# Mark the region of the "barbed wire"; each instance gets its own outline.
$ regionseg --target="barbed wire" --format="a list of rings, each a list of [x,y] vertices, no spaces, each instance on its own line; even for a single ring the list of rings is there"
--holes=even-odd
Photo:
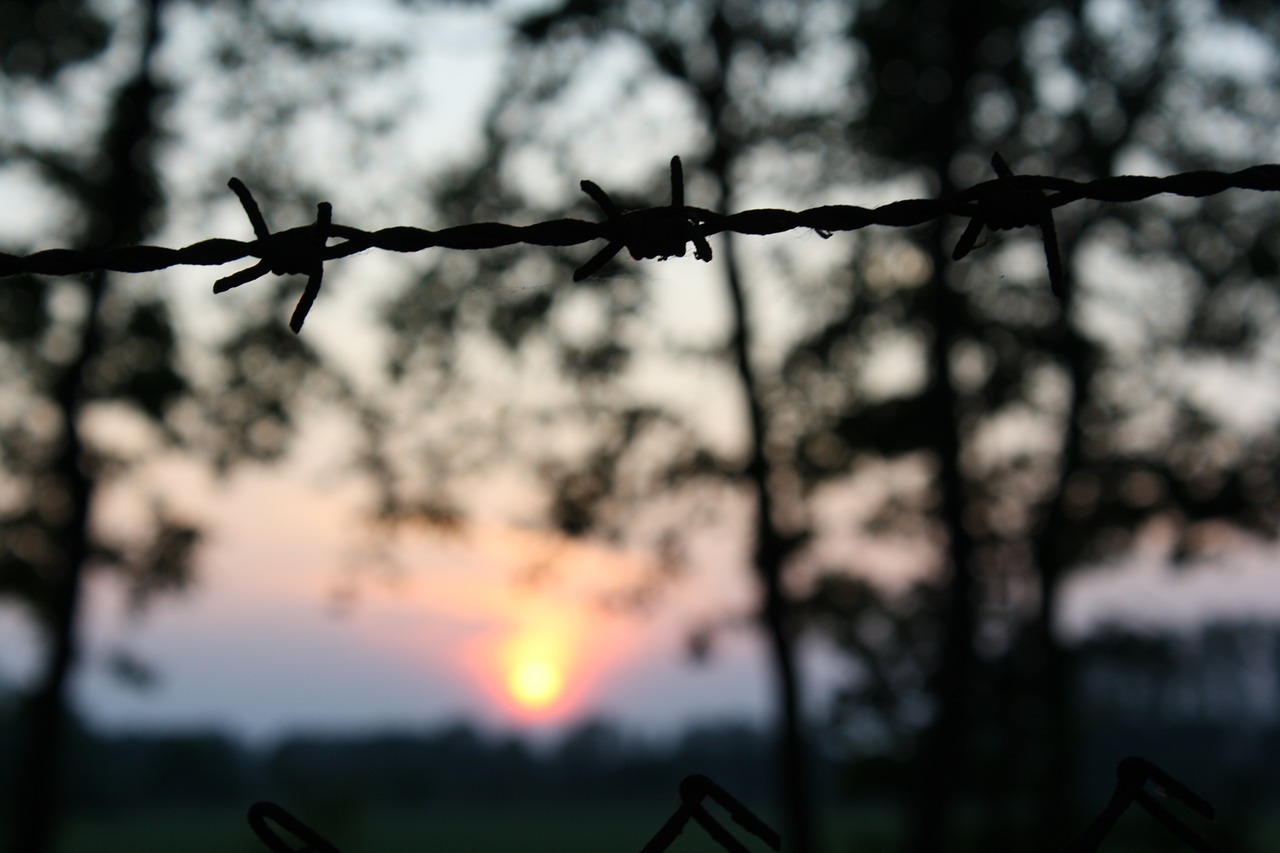
[[[1280,164],[1257,165],[1234,172],[1198,170],[1165,177],[1119,176],[1083,182],[1049,176],[1015,175],[998,153],[991,158],[996,177],[945,198],[898,200],[875,208],[831,204],[798,211],[764,208],[724,214],[684,204],[683,174],[679,156],[671,159],[671,201],[667,205],[622,211],[598,185],[584,179],[579,186],[602,209],[603,221],[562,218],[523,226],[494,222],[466,224],[434,231],[406,225],[371,231],[332,222],[332,205],[320,203],[314,223],[272,233],[249,189],[235,177],[228,181],[252,224],[255,240],[208,239],[177,249],[145,245],[90,250],[50,249],[26,255],[0,254],[0,277],[28,274],[61,276],[101,271],[144,273],[181,265],[218,266],[247,258],[258,258],[257,264],[216,281],[213,292],[222,293],[267,275],[306,275],[307,282],[289,323],[297,334],[320,291],[325,263],[372,249],[411,254],[433,248],[483,250],[515,245],[566,247],[604,239],[607,245],[574,272],[575,282],[593,275],[625,247],[635,260],[683,257],[690,243],[698,260],[711,261],[713,251],[705,238],[723,232],[760,236],[806,228],[824,237],[873,226],[912,227],[950,215],[970,220],[953,252],[956,261],[970,253],[984,228],[995,231],[1037,226],[1041,233],[1051,289],[1061,299],[1065,294],[1065,282],[1052,211],[1081,199],[1125,204],[1164,194],[1201,198],[1234,189],[1280,192]]]
[[[1166,771],[1140,756],[1127,756],[1116,765],[1116,783],[1109,801],[1082,833],[1070,841],[1062,853],[1096,853],[1129,805],[1138,804],[1174,836],[1197,853],[1217,853],[1216,846],[1158,800],[1156,795],[1211,823],[1217,815],[1212,805]],[[687,775],[680,783],[677,807],[639,853],[666,853],[691,821],[699,825],[725,853],[753,853],[749,848],[707,810],[703,802],[709,800],[721,807],[738,827],[776,853],[783,848],[781,835],[747,806],[704,774]],[[315,829],[278,804],[261,800],[250,807],[247,818],[252,832],[274,853],[340,853],[337,847]],[[295,848],[290,837],[304,846]]]

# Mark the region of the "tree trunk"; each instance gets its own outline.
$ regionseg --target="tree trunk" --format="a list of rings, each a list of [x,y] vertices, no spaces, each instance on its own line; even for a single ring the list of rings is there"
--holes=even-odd
[[[90,302],[84,326],[79,356],[64,372],[57,383],[55,399],[63,418],[62,442],[55,465],[58,488],[67,498],[69,514],[60,536],[63,549],[59,566],[51,566],[49,609],[46,638],[47,656],[40,682],[25,705],[21,721],[26,731],[18,752],[17,792],[13,815],[14,834],[12,850],[28,853],[44,853],[53,849],[61,787],[59,773],[68,714],[66,693],[69,675],[75,663],[77,651],[77,628],[84,571],[90,551],[89,530],[95,485],[85,471],[83,448],[79,428],[84,400],[80,392],[85,369],[99,348],[98,312],[106,285],[106,273],[94,273],[90,283]]]
[[[964,523],[964,481],[960,466],[961,442],[955,391],[950,376],[950,353],[955,334],[956,296],[947,284],[945,271],[951,260],[942,243],[942,224],[935,224],[928,239],[934,272],[929,316],[933,319],[933,336],[930,346],[929,420],[937,428],[933,441],[938,465],[937,478],[940,501],[940,520],[947,533],[947,608],[943,617],[941,654],[931,685],[936,707],[934,719],[922,738],[913,773],[914,782],[909,805],[910,818],[906,849],[912,853],[936,853],[946,847],[954,804],[963,767],[963,746],[968,731],[967,714],[975,666],[974,636],[976,597],[972,568],[973,541]],[[943,193],[950,190],[949,181],[943,182]]]
[[[1035,843],[1056,842],[1069,834],[1072,765],[1075,737],[1071,698],[1071,657],[1054,628],[1061,583],[1069,566],[1063,564],[1061,545],[1066,517],[1066,494],[1072,475],[1082,467],[1085,407],[1092,394],[1093,360],[1090,346],[1071,322],[1074,293],[1070,246],[1064,271],[1067,285],[1053,337],[1070,378],[1070,399],[1065,420],[1057,487],[1045,512],[1043,525],[1036,539],[1034,556],[1040,579],[1040,595],[1035,640],[1041,661],[1038,697],[1042,711],[1040,771],[1043,775],[1036,817]]]
[[[953,843],[950,835],[955,803],[966,777],[964,747],[972,732],[970,711],[977,660],[974,644],[978,594],[972,570],[974,542],[965,522],[965,479],[961,467],[962,440],[956,391],[951,374],[951,353],[960,323],[963,297],[950,288],[947,272],[954,262],[944,241],[946,218],[932,223],[924,237],[932,266],[928,312],[934,330],[929,349],[929,418],[936,431],[932,441],[938,465],[939,520],[946,533],[947,604],[942,626],[942,648],[930,691],[935,703],[935,717],[922,738],[914,766],[906,844],[908,853],[937,853]],[[940,198],[957,191],[950,172],[953,154],[967,142],[968,100],[962,93],[978,69],[976,54],[983,24],[981,15],[958,5],[948,9],[946,27],[952,37],[952,50],[940,56],[956,94],[937,106],[935,113],[938,132],[924,145],[921,162],[936,176]]]
[[[750,445],[747,476],[755,495],[753,522],[755,541],[753,564],[762,589],[761,623],[767,637],[775,678],[778,720],[777,738],[781,761],[783,802],[786,816],[788,850],[798,853],[812,853],[814,842],[805,745],[802,732],[801,687],[789,601],[781,582],[788,551],[787,541],[775,523],[766,446],[766,426],[762,390],[750,359],[751,343],[747,306],[732,235],[727,234],[723,251],[733,319],[731,348],[748,409]]]
[[[68,685],[79,652],[77,631],[85,573],[92,550],[91,529],[95,485],[80,431],[83,413],[87,403],[84,380],[89,367],[102,351],[101,311],[110,279],[108,273],[98,272],[88,282],[88,304],[80,335],[78,354],[58,378],[52,397],[61,414],[63,432],[53,468],[54,489],[66,497],[67,515],[57,534],[62,547],[57,564],[49,566],[49,592],[46,628],[47,658],[37,685],[25,704],[21,722],[25,731],[17,757],[17,793],[12,812],[12,850],[27,853],[48,853],[54,848],[62,798],[63,747],[69,720]],[[138,71],[119,91],[108,127],[103,135],[102,152],[109,168],[101,184],[86,189],[83,200],[87,212],[111,223],[111,241],[123,243],[139,241],[155,199],[147,189],[149,163],[138,162],[137,155],[155,134],[152,112],[158,92],[152,75],[151,58],[159,40],[159,11],[163,0],[150,0],[146,7],[146,19]]]
[[[776,523],[771,486],[771,467],[767,452],[767,424],[763,390],[752,361],[752,338],[748,307],[734,234],[725,231],[721,253],[731,307],[731,352],[747,407],[749,452],[746,474],[755,498],[752,526],[754,535],[753,567],[761,588],[761,625],[767,638],[775,682],[777,706],[776,736],[780,767],[786,843],[789,853],[813,853],[815,842],[814,820],[802,723],[800,668],[797,659],[791,604],[783,586],[783,574],[792,546]],[[724,126],[727,108],[725,84],[735,39],[721,4],[717,4],[709,30],[718,68],[716,82],[700,86],[699,94],[715,137],[706,166],[716,182],[719,210],[730,211],[733,201],[731,168],[734,158],[734,131]]]

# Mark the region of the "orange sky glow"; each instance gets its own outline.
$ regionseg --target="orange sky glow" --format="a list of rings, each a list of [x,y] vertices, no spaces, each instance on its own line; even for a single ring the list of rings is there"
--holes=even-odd
[[[209,523],[191,594],[163,601],[140,620],[131,616],[118,586],[103,579],[88,594],[85,665],[78,683],[86,713],[108,727],[230,724],[253,739],[300,728],[325,730],[370,725],[423,725],[460,718],[485,727],[551,735],[585,719],[607,716],[659,731],[681,719],[765,713],[758,653],[750,636],[726,642],[713,664],[689,667],[685,643],[688,627],[726,609],[746,610],[754,597],[749,579],[737,572],[738,554],[714,549],[699,554],[701,569],[664,590],[661,607],[644,614],[602,607],[605,594],[623,590],[653,569],[645,556],[601,543],[574,543],[557,535],[494,522],[473,522],[456,534],[407,527],[394,534],[368,526],[352,513],[353,494],[331,479],[278,476],[270,469],[244,470],[220,486],[181,462],[155,471],[155,486],[169,485],[179,509]],[[134,652],[160,676],[155,688],[139,692],[116,683],[98,663],[118,648]],[[0,637],[11,639],[0,673],[22,678],[21,646],[31,642],[0,615]],[[103,524],[127,529],[136,513],[122,501],[104,502]]]
[[[566,722],[598,698],[610,673],[645,655],[645,640],[636,621],[604,611],[598,601],[605,591],[638,579],[645,570],[644,559],[604,545],[576,543],[553,534],[496,524],[476,523],[455,534],[405,530],[394,536],[387,570],[362,566],[350,543],[350,521],[343,525],[330,501],[272,498],[260,484],[252,501],[262,507],[249,521],[239,503],[237,538],[259,555],[282,555],[272,572],[258,574],[257,595],[264,584],[304,602],[333,599],[344,551],[355,571],[349,591],[335,600],[355,599],[342,605],[353,641],[396,659],[421,662],[423,668],[442,668],[475,689],[476,696],[508,722],[519,726]],[[299,529],[312,531],[305,545],[299,541]],[[532,572],[545,576],[542,581],[529,581]]]
[[[254,738],[304,728],[426,724],[459,718],[482,725],[549,734],[601,714],[656,729],[678,720],[743,715],[762,720],[768,712],[768,681],[762,650],[748,631],[726,640],[706,666],[689,667],[684,642],[690,627],[718,614],[748,612],[755,593],[734,544],[722,538],[696,555],[696,569],[664,592],[660,609],[646,616],[622,614],[599,607],[601,595],[637,579],[647,570],[644,556],[497,523],[475,523],[454,537],[428,530],[403,530],[396,536],[364,528],[336,487],[245,470],[222,488],[170,469],[163,477],[183,495],[204,495],[190,513],[211,523],[192,594],[162,602],[140,621],[131,616],[117,585],[95,582],[87,601],[85,665],[77,679],[87,714],[108,726],[230,725]],[[1072,621],[1082,624],[1108,611],[1105,600],[1162,601],[1162,612],[1213,606],[1215,611],[1280,608],[1280,588],[1270,581],[1271,551],[1230,584],[1225,571],[1170,579],[1155,566],[1122,574],[1071,595]],[[160,682],[150,691],[132,691],[111,680],[99,664],[111,650],[130,649],[157,670]],[[0,660],[0,677],[23,677],[19,649],[32,642],[0,621],[6,654]],[[129,513],[119,503],[102,523],[127,526]],[[809,670],[815,698],[821,698],[825,670]],[[385,549],[385,564],[371,555],[370,544]]]
[[[627,578],[643,570],[639,559],[602,546],[573,543],[548,534],[489,525],[474,529],[459,545],[468,551],[468,560],[491,561],[509,571],[475,573],[472,583],[438,588],[432,597],[455,616],[463,615],[488,622],[492,628],[474,633],[464,644],[459,655],[465,672],[477,681],[489,701],[515,723],[537,723],[561,720],[578,712],[597,695],[603,675],[641,652],[636,637],[618,617],[604,613],[592,596],[604,590],[599,578]],[[530,565],[552,571],[554,576],[543,584],[517,583],[511,579]]]

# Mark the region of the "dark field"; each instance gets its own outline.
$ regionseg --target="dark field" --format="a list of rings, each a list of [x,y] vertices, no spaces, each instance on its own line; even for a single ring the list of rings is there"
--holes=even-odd
[[[331,809],[320,815],[298,813],[346,853],[579,853],[638,853],[669,814],[660,809],[624,808],[543,810],[517,809],[423,812]],[[242,812],[204,811],[75,820],[69,825],[58,853],[263,853],[268,849],[252,834]],[[892,834],[886,816],[850,816],[833,827],[828,853],[856,850],[865,853],[890,849]],[[689,827],[672,849],[678,853],[723,853],[699,828]],[[763,845],[751,844],[752,851],[765,851]]]
[[[426,811],[326,809],[322,814],[300,813],[345,853],[614,853],[638,853],[668,814],[643,807],[588,809],[570,808],[554,810],[514,809]],[[268,849],[250,832],[243,812],[207,811],[74,820],[69,826],[58,849],[60,853],[261,853]],[[889,853],[899,845],[890,814],[868,810],[836,816],[827,825],[825,853]],[[1099,853],[1174,853],[1186,849],[1160,830],[1147,816],[1135,813],[1126,816]],[[1234,838],[1219,849],[1245,853],[1280,850],[1280,828],[1270,821],[1266,827],[1254,827],[1248,838]],[[676,853],[723,853],[699,828],[690,827],[671,849]],[[751,850],[762,853],[763,845],[751,843]]]
[[[715,779],[778,828],[766,737],[741,724],[706,725],[661,745],[633,738],[598,720],[567,733],[562,742],[534,749],[519,739],[453,726],[434,731],[291,737],[269,747],[253,749],[213,732],[99,736],[84,732],[72,757],[73,801],[57,853],[232,853],[267,850],[247,826],[246,813],[250,803],[265,797],[281,804],[347,853],[638,853],[675,809],[678,780],[693,767]],[[1226,853],[1272,853],[1280,848],[1275,802],[1263,793],[1280,789],[1272,761],[1257,763],[1270,774],[1236,777],[1222,760],[1233,740],[1213,727],[1113,727],[1087,741],[1071,833],[1036,853],[1055,853],[1086,826],[1113,793],[1115,758],[1129,750],[1158,757],[1218,806],[1220,821],[1215,827],[1190,814],[1181,815]],[[823,793],[816,801],[823,824],[821,853],[886,853],[902,849],[902,827],[894,803],[904,794],[902,777],[881,761],[842,766],[827,758],[815,762]],[[1001,820],[1010,798],[984,799],[981,770],[970,772],[970,800],[960,812],[965,840],[937,853],[1030,853],[992,830],[1014,831],[1017,824]],[[1130,808],[1098,853],[1180,853],[1184,849],[1141,809]],[[671,853],[720,853],[699,826],[688,826]],[[1257,756],[1280,755],[1280,729],[1251,739]],[[0,802],[12,801],[18,784],[0,785]],[[752,839],[752,853],[769,853]]]

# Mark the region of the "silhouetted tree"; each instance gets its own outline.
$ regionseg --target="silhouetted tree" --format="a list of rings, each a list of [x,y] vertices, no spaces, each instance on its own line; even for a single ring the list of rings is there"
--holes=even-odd
[[[535,461],[543,518],[567,535],[602,535],[660,547],[702,522],[654,511],[750,493],[754,563],[774,644],[784,719],[794,721],[792,593],[830,568],[804,610],[848,606],[840,633],[865,667],[883,710],[902,712],[893,736],[914,754],[910,849],[942,847],[974,743],[1002,743],[975,788],[996,808],[1004,797],[1030,798],[1038,819],[1017,831],[1058,838],[1065,816],[1071,744],[1067,660],[1052,626],[1063,576],[1076,567],[1117,557],[1167,521],[1191,544],[1218,518],[1270,533],[1274,517],[1270,420],[1240,430],[1188,385],[1210,344],[1246,373],[1267,361],[1275,294],[1266,280],[1275,238],[1256,216],[1263,202],[1235,195],[1189,206],[1156,201],[1115,210],[1082,204],[1059,214],[1059,237],[1070,284],[1061,303],[1048,292],[1035,235],[1000,236],[960,265],[949,257],[963,222],[839,238],[856,251],[851,271],[771,266],[763,253],[744,265],[734,239],[716,245],[730,305],[725,356],[745,405],[745,436],[735,448],[711,437],[695,409],[637,393],[658,350],[643,329],[655,316],[641,269],[619,266],[575,286],[564,272],[582,256],[517,250],[440,258],[421,286],[393,305],[394,372],[403,379],[406,419],[444,410],[469,416],[421,430],[435,449],[398,482],[391,513],[437,515],[458,504],[456,488],[499,457]],[[1252,39],[1235,14],[1268,26],[1262,7],[1232,7],[1225,18],[1135,4],[997,4],[975,9],[930,2],[866,4],[847,17],[843,5],[674,4],[659,15],[625,3],[568,3],[520,22],[513,77],[490,116],[486,151],[440,197],[450,222],[562,213],[575,177],[600,178],[606,160],[623,160],[622,181],[649,205],[665,197],[660,169],[615,154],[658,139],[684,155],[693,203],[733,210],[764,193],[813,200],[820,180],[844,187],[855,162],[878,193],[945,194],[991,176],[990,153],[1000,149],[1016,170],[1089,178],[1139,169],[1230,168],[1268,157],[1259,149],[1233,151],[1183,133],[1214,91],[1240,120],[1262,128],[1276,105],[1265,93],[1269,73],[1216,68],[1192,49],[1173,63],[1169,46],[1208,25]],[[1105,269],[1115,241],[1160,256],[1177,285],[1178,314],[1161,317],[1135,268],[1130,283]],[[894,546],[925,584],[899,599],[847,576],[876,565],[876,546]],[[754,294],[793,325],[794,334],[753,340],[763,318],[747,306]],[[658,362],[671,388],[680,369],[706,371],[689,347]],[[870,505],[834,525],[827,507],[853,493]],[[481,374],[481,364],[500,364],[536,391]],[[798,764],[786,776],[792,796],[803,790]],[[697,198],[699,175],[710,178],[710,200]],[[772,190],[758,175],[785,174]],[[1205,465],[1204,439],[1219,455]]]
[[[70,323],[58,315],[51,287],[25,278],[5,286],[5,297],[17,310],[5,312],[7,354],[25,368],[22,374],[28,398],[21,417],[8,420],[3,438],[4,466],[15,492],[2,519],[4,592],[33,607],[46,630],[47,658],[21,721],[26,731],[19,757],[17,798],[12,807],[13,849],[41,852],[52,848],[68,680],[77,652],[76,630],[86,567],[93,561],[112,564],[132,576],[138,593],[183,585],[197,531],[160,508],[138,543],[122,543],[94,535],[92,524],[98,481],[112,473],[113,454],[87,437],[87,414],[94,400],[124,405],[146,421],[158,423],[187,385],[174,368],[175,343],[164,304],[155,298],[109,300],[105,272],[67,286],[80,314]],[[108,243],[136,243],[150,226],[160,200],[150,153],[158,135],[151,116],[160,93],[150,62],[158,40],[159,4],[152,2],[146,10],[137,69],[115,95],[96,149],[97,172],[79,172],[52,153],[39,159],[88,212],[87,240]],[[91,34],[98,49],[107,46],[108,27],[91,8],[73,11],[74,31]],[[34,28],[59,11],[51,5],[23,10]],[[61,56],[44,63],[33,57],[30,72],[55,76]],[[39,35],[23,37],[7,54],[11,57],[36,48]],[[93,55],[86,49],[75,53],[77,60]]]
[[[1208,399],[1197,380],[1209,366],[1246,383],[1272,361],[1276,312],[1274,215],[1259,215],[1260,200],[1236,194],[1189,205],[1155,201],[1116,208],[1080,205],[1059,213],[1058,235],[1069,284],[1061,302],[1049,295],[1037,234],[990,237],[992,244],[958,265],[949,259],[961,223],[946,223],[872,241],[856,263],[857,298],[793,353],[786,375],[797,397],[831,402],[815,409],[799,442],[807,475],[818,482],[844,479],[851,459],[886,454],[928,472],[905,488],[887,490],[870,522],[881,530],[936,530],[935,580],[947,590],[939,610],[918,613],[941,626],[912,666],[925,671],[931,712],[914,753],[908,849],[925,852],[948,846],[953,806],[963,790],[986,791],[995,824],[1032,813],[1023,843],[1048,843],[1062,836],[1069,806],[1072,736],[1069,661],[1055,627],[1062,579],[1075,568],[1120,560],[1136,543],[1169,530],[1173,559],[1208,543],[1217,522],[1273,536],[1276,518],[1274,413],[1255,410],[1247,419]],[[990,176],[990,152],[1000,150],[1016,172],[1093,177],[1139,170],[1232,169],[1273,156],[1271,151],[1198,131],[1207,112],[1247,129],[1274,121],[1275,22],[1261,6],[1225,4],[1192,12],[1159,4],[988,4],[972,8],[921,2],[869,4],[859,9],[851,32],[864,49],[855,87],[866,97],[853,138],[882,160],[881,169],[919,177],[928,191],[945,194]],[[832,394],[833,381],[892,346],[909,354],[912,380],[869,400],[857,385]],[[1206,33],[1245,41],[1258,63],[1220,64],[1198,40]],[[820,590],[847,597],[849,582],[835,575]],[[999,759],[984,767],[979,750],[994,738]]]
[[[655,315],[646,270],[610,266],[596,277],[571,285],[567,267],[586,260],[564,252],[552,263],[527,251],[441,259],[425,281],[396,303],[387,315],[397,335],[392,369],[421,400],[414,410],[475,410],[469,346],[492,346],[492,356],[531,376],[541,366],[550,390],[539,399],[491,400],[487,424],[465,419],[451,436],[429,433],[437,451],[414,478],[399,485],[392,515],[456,505],[453,485],[493,461],[496,450],[537,470],[546,520],[563,535],[609,537],[672,554],[694,531],[687,510],[714,516],[716,496],[748,501],[745,558],[761,595],[755,619],[767,640],[777,699],[781,789],[786,801],[789,845],[803,853],[813,848],[795,630],[785,575],[806,533],[804,522],[790,505],[778,452],[779,431],[770,403],[778,381],[772,352],[758,338],[769,293],[786,288],[771,279],[777,267],[743,260],[733,235],[720,236],[711,274],[719,279],[729,318],[708,333],[724,342],[667,349],[647,345]],[[562,210],[575,177],[624,180],[655,204],[670,193],[666,159],[641,148],[679,149],[696,205],[733,210],[762,182],[747,177],[755,167],[781,170],[825,156],[839,126],[842,92],[814,99],[810,50],[843,58],[827,38],[842,13],[824,4],[701,2],[656,7],[649,3],[567,2],[520,19],[508,76],[487,124],[487,147],[441,198],[442,210],[460,221]],[[654,370],[678,386],[682,371],[707,372],[726,384],[733,440],[719,440],[707,428],[708,410],[687,411],[658,395],[632,393],[632,384]],[[783,182],[787,194],[812,197],[829,174]],[[798,79],[811,88],[799,95],[788,88]]]
[[[222,357],[212,370],[195,370],[177,336],[167,296],[144,286],[117,287],[114,273],[62,279],[9,278],[0,287],[0,355],[7,367],[0,385],[8,402],[0,414],[0,465],[5,475],[0,507],[0,594],[26,608],[43,634],[43,658],[21,713],[14,799],[9,803],[12,849],[42,853],[54,844],[60,788],[61,748],[68,722],[68,684],[80,650],[78,632],[86,575],[93,570],[120,578],[138,608],[160,594],[187,588],[200,535],[198,520],[185,517],[137,474],[162,451],[181,451],[224,472],[239,461],[277,459],[288,446],[297,398],[343,394],[341,383],[308,346],[296,340],[272,315],[239,324],[220,340]],[[159,172],[159,151],[167,139],[163,119],[176,93],[155,67],[166,21],[180,4],[146,0],[121,21],[107,20],[97,5],[74,2],[9,3],[0,12],[0,60],[9,120],[0,132],[0,165],[34,180],[62,203],[68,235],[55,243],[92,248],[135,244],[156,233],[165,212],[166,183]],[[150,505],[150,515],[130,527],[104,523],[104,506],[128,492]],[[298,56],[322,54],[334,46],[288,38],[289,28],[277,25],[268,36]],[[223,5],[224,22],[260,22],[251,3]],[[54,113],[61,126],[55,137],[41,130],[41,116]],[[84,104],[97,100],[102,106],[100,122]]]

